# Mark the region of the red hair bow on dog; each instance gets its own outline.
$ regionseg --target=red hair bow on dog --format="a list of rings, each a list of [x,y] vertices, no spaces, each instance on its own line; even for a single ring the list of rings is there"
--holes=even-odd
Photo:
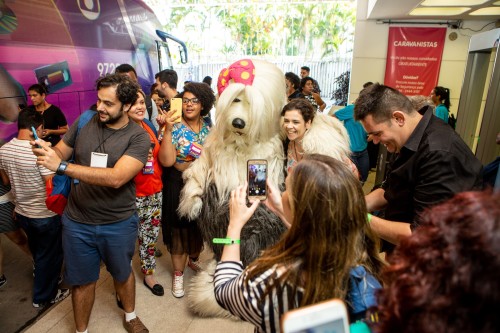
[[[225,88],[232,82],[241,83],[245,85],[252,85],[255,75],[255,67],[252,61],[248,59],[244,59],[236,62],[231,65],[227,68],[224,68],[219,74],[217,86],[219,95],[221,95]]]

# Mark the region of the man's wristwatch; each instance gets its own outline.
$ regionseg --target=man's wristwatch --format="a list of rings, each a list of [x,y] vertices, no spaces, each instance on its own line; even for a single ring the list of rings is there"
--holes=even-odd
[[[56,174],[59,175],[64,175],[65,172],[68,166],[68,162],[66,161],[61,161],[61,162],[56,171]]]

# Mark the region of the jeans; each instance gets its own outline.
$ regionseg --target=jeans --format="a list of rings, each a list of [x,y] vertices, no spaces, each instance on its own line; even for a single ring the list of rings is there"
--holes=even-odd
[[[361,182],[363,183],[366,181],[370,167],[370,164],[369,157],[367,149],[364,150],[359,152],[352,152],[351,157],[353,162],[356,166],[361,176]]]
[[[61,271],[63,259],[61,233],[61,223],[59,215],[45,218],[29,218],[16,213],[18,222],[27,235],[29,248],[32,253],[35,267],[34,272],[33,299],[33,303],[45,303],[50,301],[56,296],[58,288],[58,281]]]

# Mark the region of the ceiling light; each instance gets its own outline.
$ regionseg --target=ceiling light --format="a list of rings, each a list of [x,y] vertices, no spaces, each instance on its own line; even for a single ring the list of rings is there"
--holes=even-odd
[[[416,16],[453,16],[462,14],[470,10],[472,8],[468,7],[431,7],[433,8],[427,7],[429,8],[416,8],[412,10],[409,14],[409,15]]]
[[[483,16],[500,15],[500,7],[485,7],[487,8],[482,8],[474,11],[470,13],[470,15],[479,16]]]
[[[474,6],[483,4],[489,1],[490,0],[425,0],[419,5],[424,6]]]

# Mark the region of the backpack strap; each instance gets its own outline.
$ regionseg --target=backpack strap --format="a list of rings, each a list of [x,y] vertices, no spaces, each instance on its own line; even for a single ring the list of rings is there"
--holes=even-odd
[[[156,129],[152,123],[148,119],[144,118],[143,121],[143,122],[147,124],[148,126],[152,131],[156,138],[158,137],[158,133]]]
[[[92,118],[94,116],[98,113],[97,112],[92,110],[87,110],[83,113],[82,113],[79,119],[79,122],[78,122],[76,135],[78,136],[79,132]],[[76,143],[76,139],[75,137],[75,141]]]

